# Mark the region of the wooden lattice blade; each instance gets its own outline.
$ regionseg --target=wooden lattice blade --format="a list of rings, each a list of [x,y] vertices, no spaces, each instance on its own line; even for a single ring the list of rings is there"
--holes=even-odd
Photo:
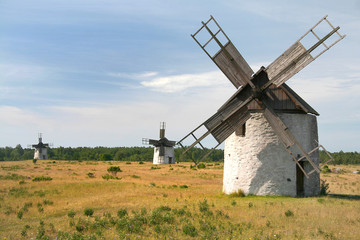
[[[236,88],[243,86],[250,82],[251,77],[254,72],[245,60],[232,43],[233,42],[229,42],[223,47],[219,51],[212,59],[214,62],[227,77],[232,83]]]

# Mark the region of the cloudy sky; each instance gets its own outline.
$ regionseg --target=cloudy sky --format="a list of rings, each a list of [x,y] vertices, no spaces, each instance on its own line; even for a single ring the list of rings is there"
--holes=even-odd
[[[341,27],[340,33],[348,36],[286,83],[321,114],[318,119],[320,142],[331,151],[360,151],[360,0],[334,1],[293,1],[277,0],[273,1],[151,0],[0,0],[0,147],[31,144],[37,142],[37,133],[42,131],[45,142],[51,142],[56,146],[141,146],[142,137],[158,138],[159,121],[167,122],[167,138],[178,140],[209,117],[231,96],[235,89],[190,36],[212,15],[214,16],[237,48],[255,71],[262,65],[268,65],[320,19],[326,15],[333,24]]]

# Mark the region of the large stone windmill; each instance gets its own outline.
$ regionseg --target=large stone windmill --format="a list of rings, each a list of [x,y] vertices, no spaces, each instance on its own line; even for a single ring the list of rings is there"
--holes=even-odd
[[[48,148],[50,144],[48,143],[43,143],[42,140],[42,133],[39,133],[38,136],[38,144],[33,144],[32,147],[35,148],[34,155],[34,159],[40,160],[44,160],[48,159],[47,148]]]
[[[213,17],[211,17],[206,23],[202,22],[202,26],[192,37],[221,70],[238,90],[220,108],[216,113],[178,142],[181,146],[185,146],[184,141],[191,135],[196,140],[185,149],[184,154],[198,143],[202,148],[201,142],[211,136],[216,140],[217,145],[204,156],[205,157],[225,140],[223,191],[228,194],[242,190],[245,194],[270,195],[306,196],[318,195],[320,188],[319,150],[317,124],[316,116],[319,114],[288,86],[284,83],[303,68],[345,37],[338,32],[339,27],[335,27],[328,21],[327,16],[323,18],[288,49],[267,67],[261,67],[255,74]],[[322,36],[314,31],[324,25],[331,30]],[[315,37],[308,48],[302,41],[308,41],[309,36]],[[196,134],[201,129],[205,129],[204,133],[196,138]],[[314,55],[314,54],[319,46],[324,48]]]
[[[154,149],[153,164],[175,164],[174,145],[175,147],[176,142],[174,141],[169,141],[165,136],[165,122],[161,122],[160,125],[160,139],[158,140],[143,138],[142,141],[143,144],[149,144],[154,146]]]

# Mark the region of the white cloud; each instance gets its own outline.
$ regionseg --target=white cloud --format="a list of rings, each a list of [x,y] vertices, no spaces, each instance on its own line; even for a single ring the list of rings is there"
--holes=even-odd
[[[183,91],[189,88],[201,87],[224,86],[228,80],[221,71],[215,71],[213,72],[208,72],[196,74],[185,74],[156,77],[141,82],[142,85],[149,88],[154,91],[160,92],[171,93]]]

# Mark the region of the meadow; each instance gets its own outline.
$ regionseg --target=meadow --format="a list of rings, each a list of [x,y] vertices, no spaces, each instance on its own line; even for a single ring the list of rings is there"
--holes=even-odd
[[[244,196],[234,195],[230,196],[222,194],[223,163],[207,163],[204,169],[192,169],[189,163],[156,166],[151,163],[104,161],[64,161],[42,160],[35,163],[28,161],[0,162],[0,239],[360,239],[360,175],[352,172],[360,169],[359,165],[336,165],[343,170],[339,173],[322,173],[321,178],[329,184],[330,195],[307,198]],[[116,173],[108,172],[109,167],[118,167],[123,171]]]

